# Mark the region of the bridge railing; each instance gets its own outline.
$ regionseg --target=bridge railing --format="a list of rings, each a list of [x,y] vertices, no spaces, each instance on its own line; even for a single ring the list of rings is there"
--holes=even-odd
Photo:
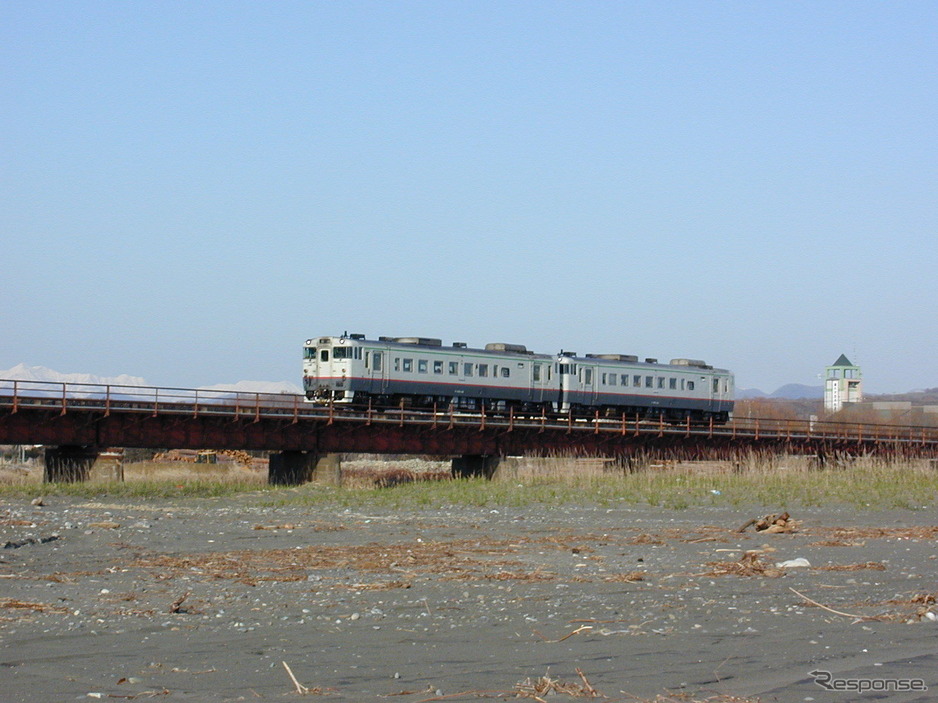
[[[820,421],[807,421],[738,417],[725,424],[683,422],[671,423],[661,420],[646,420],[636,416],[589,416],[521,415],[512,411],[497,413],[486,411],[479,413],[454,412],[450,407],[416,411],[405,407],[385,409],[357,408],[306,403],[303,396],[292,394],[262,393],[220,389],[196,389],[13,380],[0,380],[0,407],[16,412],[21,408],[52,410],[62,413],[85,411],[188,415],[193,417],[218,415],[257,421],[263,418],[380,424],[419,425],[435,427],[467,426],[476,428],[531,429],[603,434],[716,437],[724,439],[807,440],[839,440],[871,443],[938,444],[938,427]]]
[[[221,389],[194,389],[139,386],[116,384],[101,384],[0,379],[0,407],[6,406],[16,410],[22,407],[43,407],[60,409],[63,413],[72,410],[101,410],[108,412],[112,409],[155,413],[218,414],[257,414],[262,408],[265,413],[296,414],[305,404],[302,397],[294,394],[260,393]]]

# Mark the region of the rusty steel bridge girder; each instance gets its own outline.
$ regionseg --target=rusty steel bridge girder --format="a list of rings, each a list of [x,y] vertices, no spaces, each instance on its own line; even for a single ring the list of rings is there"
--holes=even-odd
[[[229,397],[205,399],[205,392],[174,389],[134,389],[135,397],[113,393],[110,388],[95,397],[70,392],[66,383],[59,394],[31,395],[15,391],[10,395],[0,394],[0,443],[70,446],[264,450],[322,453],[354,453],[496,456],[535,455],[630,457],[642,455],[681,460],[734,459],[747,452],[812,454],[820,457],[840,455],[875,455],[905,457],[938,457],[938,429],[798,423],[747,419],[723,426],[643,422],[636,418],[593,418],[468,414],[450,411],[414,412],[403,408],[380,411],[308,405],[300,396],[263,396],[256,394],[233,394]]]

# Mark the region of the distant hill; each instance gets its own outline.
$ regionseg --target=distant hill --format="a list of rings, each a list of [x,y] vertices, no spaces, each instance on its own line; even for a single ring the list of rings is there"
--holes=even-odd
[[[800,384],[786,384],[769,395],[758,389],[737,389],[736,394],[736,398],[741,400],[746,399],[768,398],[785,399],[823,399],[824,394],[824,390],[823,386],[811,386]]]
[[[770,397],[774,398],[791,399],[823,399],[824,395],[824,386],[811,386],[800,384],[786,384],[775,391]]]

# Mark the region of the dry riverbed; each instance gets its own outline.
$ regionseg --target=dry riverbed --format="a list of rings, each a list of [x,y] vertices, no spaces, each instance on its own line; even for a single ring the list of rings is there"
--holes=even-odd
[[[645,506],[450,507],[405,511],[315,506],[266,507],[258,494],[234,498],[139,501],[48,496],[40,507],[16,498],[0,505],[0,675],[3,701],[61,701],[109,698],[208,701],[271,700],[312,697],[338,701],[392,700],[397,701],[604,698],[627,701],[677,695],[676,700],[848,701],[863,700],[927,701],[938,695],[938,606],[938,521],[932,511],[861,511],[848,507],[806,508],[794,513],[794,533],[770,534],[736,530],[766,510],[704,507],[673,511]],[[928,691],[859,694],[826,690],[812,671],[831,671],[831,680],[919,680]],[[801,557],[811,566],[775,566]]]

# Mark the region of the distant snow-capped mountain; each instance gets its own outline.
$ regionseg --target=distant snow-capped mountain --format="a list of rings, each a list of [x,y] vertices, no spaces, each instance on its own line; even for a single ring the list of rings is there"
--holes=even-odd
[[[114,377],[105,377],[82,373],[63,373],[41,366],[28,366],[23,362],[7,370],[0,370],[0,378],[20,381],[65,383],[77,383],[107,385],[148,386],[147,382],[143,378],[131,376],[126,374]]]
[[[254,381],[241,381],[231,384],[219,384],[208,386],[200,386],[198,390],[223,391],[228,391],[244,393],[277,394],[303,394],[302,389],[296,385],[285,381],[276,382]]]
[[[0,379],[30,382],[43,382],[146,387],[150,385],[144,378],[127,375],[108,377],[82,373],[63,373],[41,366],[30,366],[22,363],[7,370],[0,370]],[[302,394],[302,389],[295,385],[285,381],[277,382],[255,381],[240,381],[230,384],[220,384],[199,387],[199,390],[230,392],[273,394]]]

